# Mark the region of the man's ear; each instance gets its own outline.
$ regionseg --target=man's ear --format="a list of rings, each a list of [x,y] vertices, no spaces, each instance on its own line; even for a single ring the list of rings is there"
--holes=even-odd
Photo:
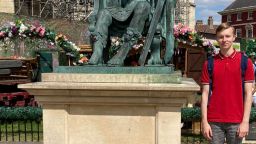
[[[237,37],[234,33],[233,40],[234,42]]]

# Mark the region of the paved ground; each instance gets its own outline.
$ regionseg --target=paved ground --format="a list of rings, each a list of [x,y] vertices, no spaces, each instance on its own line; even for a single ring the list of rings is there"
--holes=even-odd
[[[0,142],[0,144],[43,144],[43,142]]]

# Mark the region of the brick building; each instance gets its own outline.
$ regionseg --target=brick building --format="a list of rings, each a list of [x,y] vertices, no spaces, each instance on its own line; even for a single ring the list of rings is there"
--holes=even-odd
[[[222,11],[218,12],[221,16],[222,14],[222,22],[228,22],[233,26],[235,27],[237,37],[240,38],[255,38],[256,36],[256,0],[236,0],[232,3]]]
[[[210,16],[209,15],[207,24],[203,24],[203,20],[197,20],[196,22],[195,29],[197,32],[197,33],[201,35],[207,39],[214,41],[216,38],[216,29],[218,25],[214,25],[213,23],[214,21],[212,16]]]

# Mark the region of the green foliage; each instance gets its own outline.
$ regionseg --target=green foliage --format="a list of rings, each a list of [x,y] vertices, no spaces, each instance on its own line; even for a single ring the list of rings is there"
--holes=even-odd
[[[193,108],[182,108],[181,111],[181,118],[183,122],[188,121],[200,121],[201,119],[201,109],[197,107]]]
[[[47,39],[51,41],[51,42],[55,42],[56,32],[52,31],[54,30],[47,29],[46,32],[45,36],[46,38]]]
[[[253,39],[245,40],[247,39],[241,39],[240,43],[241,47],[240,45],[241,51],[245,51],[247,55],[250,55],[256,52],[256,41]]]
[[[0,107],[0,120],[38,120],[38,121],[42,120],[42,108],[34,107]],[[181,119],[183,122],[190,121],[200,121],[201,119],[201,109],[198,107],[195,107],[191,108],[182,108],[181,111]],[[256,108],[253,107],[251,110],[250,118],[250,122],[256,121]]]
[[[240,50],[240,45],[239,44],[235,44],[234,42],[233,47],[234,49],[239,50]]]
[[[199,107],[196,107],[192,108],[182,108],[181,113],[181,118],[183,122],[194,121],[200,121],[201,119],[201,109]],[[256,120],[256,108],[253,107],[251,110],[250,118],[250,122],[255,122]]]
[[[37,107],[0,107],[0,120],[41,120],[42,118],[42,109]]]
[[[240,50],[242,51],[246,51],[247,47],[247,41],[245,39],[241,39],[240,42]]]
[[[250,122],[255,122],[256,120],[256,108],[252,108],[251,111],[250,118]]]

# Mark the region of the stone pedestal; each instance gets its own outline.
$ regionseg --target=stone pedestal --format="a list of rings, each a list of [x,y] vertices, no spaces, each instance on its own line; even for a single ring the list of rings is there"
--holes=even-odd
[[[183,105],[194,99],[195,92],[199,90],[199,86],[193,81],[189,79],[183,80],[179,83],[170,83],[156,79],[157,75],[141,74],[127,74],[123,75],[99,74],[53,74],[43,74],[42,82],[20,85],[18,87],[26,90],[35,96],[36,100],[43,106],[43,112],[44,144],[179,144],[181,136],[181,126],[180,128],[181,118],[180,109]],[[161,75],[159,79],[169,76]]]
[[[15,12],[15,1],[13,0],[0,0],[0,12],[3,13],[9,13],[14,14]]]

